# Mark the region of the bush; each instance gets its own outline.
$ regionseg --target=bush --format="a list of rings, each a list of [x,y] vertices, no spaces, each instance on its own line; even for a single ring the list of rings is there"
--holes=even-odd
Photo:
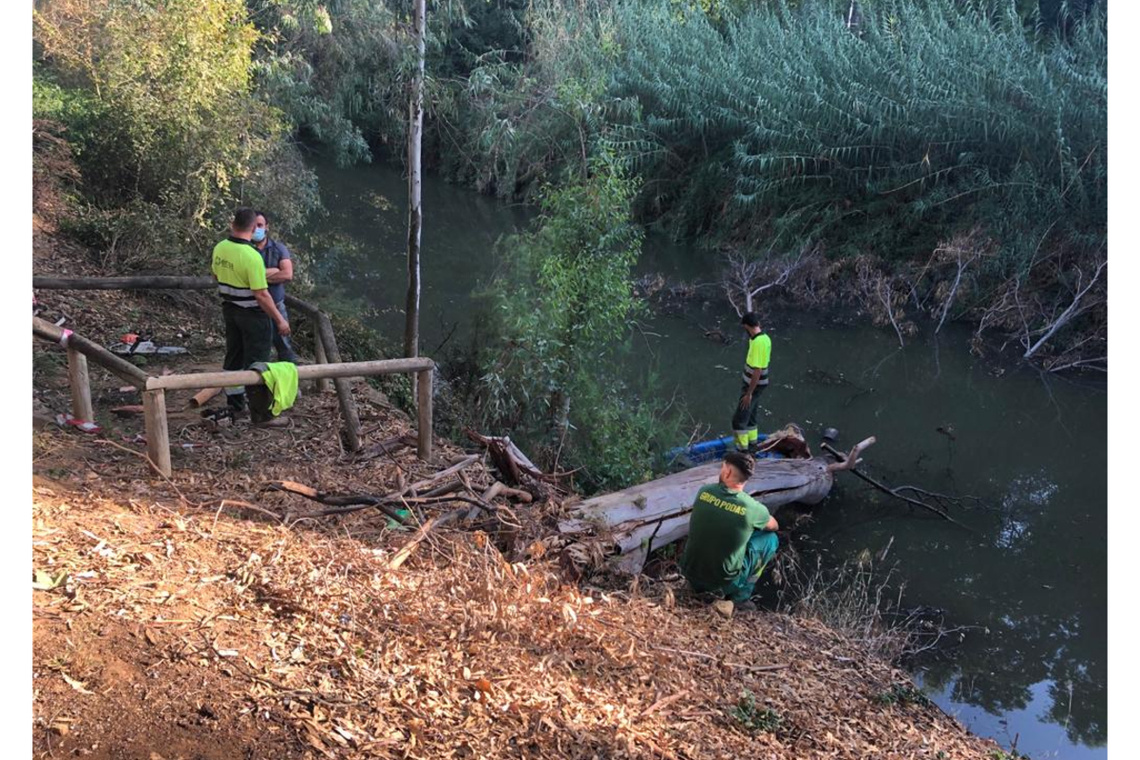
[[[639,219],[669,226],[676,234],[747,252],[820,249],[835,263],[870,257],[882,278],[924,278],[920,288],[901,283],[921,310],[933,299],[945,320],[947,290],[963,279],[961,269],[946,265],[943,244],[968,235],[987,240],[985,256],[974,257],[954,303],[956,315],[1001,332],[1048,368],[1103,367],[1107,322],[1102,277],[1060,334],[1052,329],[1061,304],[1072,303],[1105,261],[1107,178],[1107,14],[1103,3],[1043,4],[1039,19],[1028,3],[964,3],[957,0],[886,0],[864,4],[857,27],[847,25],[848,0],[781,1],[746,4],[730,0],[626,0],[569,4],[538,0],[528,13],[529,55],[525,62],[489,55],[471,71],[457,109],[468,128],[451,153],[469,158],[467,169],[453,172],[487,192],[516,197],[563,169],[577,177],[602,145],[628,163],[641,186],[632,206]],[[1054,344],[1083,346],[1081,353],[1037,348],[1043,334]]]
[[[241,0],[50,0],[34,11],[34,33],[40,54],[33,90],[33,113],[65,123],[81,174],[83,191],[91,208],[76,223],[78,232],[97,245],[115,248],[117,241],[152,226],[166,243],[155,247],[167,258],[179,250],[190,254],[211,241],[197,238],[224,225],[233,206],[243,200],[267,200],[270,206],[288,208],[290,220],[299,223],[314,205],[313,180],[284,141],[283,122],[277,110],[251,97],[251,50],[257,38]],[[271,186],[267,180],[284,176],[292,181]],[[258,182],[267,186],[259,192],[251,191]],[[117,252],[107,252],[108,259],[119,259]]]
[[[510,238],[500,247],[505,267],[490,285],[490,340],[476,359],[482,381],[474,391],[480,426],[521,436],[536,457],[548,464],[558,461],[569,467],[582,467],[587,487],[618,486],[646,478],[652,473],[652,445],[659,433],[659,410],[651,403],[637,397],[614,375],[611,359],[629,334],[630,322],[643,306],[634,296],[631,272],[641,245],[642,232],[629,221],[628,207],[636,187],[606,154],[593,162],[590,177],[574,180],[560,189],[547,188],[542,204],[542,213],[529,232]]]
[[[744,689],[736,705],[729,711],[729,715],[751,733],[761,732],[774,733],[780,729],[783,723],[783,718],[774,710],[768,707],[761,709],[757,706],[754,694],[750,690]]]

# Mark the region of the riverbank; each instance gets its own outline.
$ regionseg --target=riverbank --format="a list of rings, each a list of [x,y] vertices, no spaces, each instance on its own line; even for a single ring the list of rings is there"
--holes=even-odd
[[[35,569],[64,580],[55,589],[34,592],[34,737],[38,756],[74,752],[108,758],[201,757],[728,757],[760,751],[771,757],[992,757],[997,745],[971,736],[935,707],[906,700],[914,690],[904,673],[862,656],[858,647],[811,621],[768,613],[720,619],[707,609],[678,603],[666,588],[612,593],[565,583],[551,563],[508,564],[480,533],[454,532],[421,549],[397,572],[386,568],[403,535],[356,525],[285,527],[256,516],[193,502],[203,495],[181,471],[168,486],[139,482],[136,462],[91,464],[77,484],[38,478],[33,491]],[[222,492],[275,506],[242,488]]]
[[[769,613],[741,614],[726,620],[686,598],[681,588],[660,582],[616,591],[572,583],[533,543],[519,556],[500,554],[492,534],[457,527],[422,545],[398,571],[387,564],[409,536],[373,514],[306,520],[311,501],[261,490],[266,480],[289,479],[334,491],[383,492],[424,467],[410,451],[361,462],[345,456],[337,438],[334,397],[307,393],[292,413],[294,427],[286,432],[208,427],[177,393],[169,401],[175,474],[168,480],[149,475],[141,458],[141,419],[113,417],[110,407],[129,403],[112,380],[95,369],[93,393],[101,432],[91,437],[48,421],[67,408],[66,379],[53,346],[33,346],[39,422],[34,436],[33,565],[40,587],[33,595],[34,738],[37,756],[76,751],[95,757],[352,757],[531,756],[726,757],[759,750],[777,757],[992,757],[998,745],[976,738],[917,695],[908,676],[813,621]],[[192,354],[167,361],[173,370],[220,364],[220,332],[208,294],[40,293],[41,315],[99,340],[111,341],[125,324],[143,324],[166,343],[181,338]],[[408,430],[407,416],[362,384],[356,387],[363,421],[377,440]],[[60,257],[60,242],[39,240],[38,249]],[[555,517],[557,503],[528,509]],[[441,459],[462,453],[442,441]],[[477,485],[491,476],[478,469],[470,477]]]

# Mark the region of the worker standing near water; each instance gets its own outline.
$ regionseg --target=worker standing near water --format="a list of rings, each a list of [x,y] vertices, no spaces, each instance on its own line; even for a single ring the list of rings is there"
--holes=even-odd
[[[231,227],[231,235],[213,248],[212,271],[217,280],[225,326],[226,350],[223,367],[227,371],[249,370],[254,363],[269,362],[274,324],[279,334],[289,336],[290,325],[277,309],[269,293],[264,262],[251,241],[256,225],[257,213],[251,208],[241,208],[236,211]],[[249,386],[251,420],[256,424],[269,427],[287,426],[288,420],[272,417],[269,406],[271,398],[267,389],[262,386]],[[245,411],[246,388],[242,386],[226,387],[227,404],[235,411]]]
[[[732,426],[735,446],[738,451],[750,451],[754,453],[758,443],[759,397],[769,384],[769,366],[771,354],[771,338],[764,332],[759,316],[753,312],[747,312],[742,317],[741,323],[748,336],[749,345],[742,379],[744,383],[736,410],[732,419]]]
[[[745,485],[752,475],[755,463],[754,457],[747,453],[729,452],[725,457],[720,470],[718,483],[701,488],[693,504],[687,542],[680,563],[681,571],[695,591],[721,593],[739,609],[746,611],[755,608],[749,600],[759,577],[767,563],[775,556],[779,542],[776,532],[779,526],[766,507],[744,492]]]

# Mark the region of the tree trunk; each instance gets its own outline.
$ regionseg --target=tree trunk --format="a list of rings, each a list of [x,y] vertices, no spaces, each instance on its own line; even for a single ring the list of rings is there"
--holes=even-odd
[[[423,119],[423,102],[425,51],[426,0],[414,0],[414,24],[417,55],[416,68],[410,100],[408,150],[409,194],[408,267],[408,286],[406,304],[405,343],[405,357],[418,357],[420,288],[420,251],[422,220],[421,195],[421,150]]]
[[[575,553],[584,558],[610,560],[609,567],[620,572],[639,572],[651,548],[659,548],[687,536],[692,502],[701,487],[716,482],[721,463],[717,461],[696,467],[618,492],[592,498],[570,508],[567,518],[558,523],[559,532],[568,536],[583,550]],[[790,503],[817,504],[829,493],[834,477],[823,459],[765,459],[757,461],[754,473],[745,489],[772,510]]]

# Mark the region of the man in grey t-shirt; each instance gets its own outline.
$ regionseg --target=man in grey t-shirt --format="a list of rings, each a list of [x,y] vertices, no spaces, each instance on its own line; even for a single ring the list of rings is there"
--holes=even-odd
[[[289,319],[285,305],[285,283],[293,278],[293,264],[291,254],[287,247],[279,241],[269,237],[268,222],[267,215],[262,211],[257,211],[257,224],[252,237],[253,245],[259,250],[266,267],[266,277],[269,284],[268,290],[275,303],[277,309],[285,320]],[[273,344],[276,350],[278,360],[297,363],[298,358],[288,338],[273,330]]]

